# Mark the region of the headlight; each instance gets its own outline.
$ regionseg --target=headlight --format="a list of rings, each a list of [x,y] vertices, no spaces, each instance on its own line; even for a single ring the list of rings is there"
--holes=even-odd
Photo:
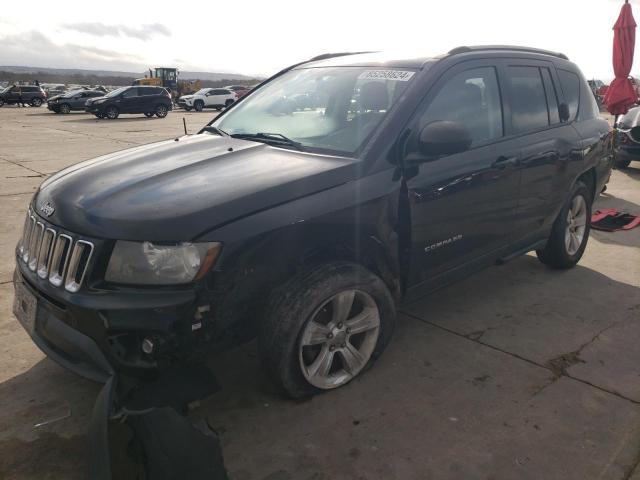
[[[184,284],[202,278],[212,267],[221,250],[221,244],[216,242],[202,243],[181,243],[177,245],[160,245],[149,242],[142,242],[118,241],[112,253],[108,266],[105,278],[109,282],[132,284],[167,285]]]

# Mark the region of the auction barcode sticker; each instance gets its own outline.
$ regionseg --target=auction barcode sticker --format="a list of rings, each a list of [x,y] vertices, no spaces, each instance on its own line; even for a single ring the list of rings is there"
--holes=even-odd
[[[403,81],[407,81],[411,79],[415,72],[411,71],[401,70],[366,70],[359,75],[358,79],[375,79],[388,80]]]

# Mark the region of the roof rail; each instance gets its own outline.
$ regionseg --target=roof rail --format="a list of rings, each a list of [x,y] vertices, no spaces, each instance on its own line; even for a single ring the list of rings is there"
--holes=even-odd
[[[569,60],[565,54],[542,49],[518,46],[498,45],[486,45],[482,46],[461,46],[453,49],[448,52],[449,55],[453,55],[477,51],[490,50],[504,50],[544,54],[567,60]]]
[[[307,61],[307,62],[323,60],[337,57],[353,55],[371,53],[375,53],[372,51],[362,51],[360,52],[349,52],[331,53],[327,53],[319,55],[316,56],[308,60]]]

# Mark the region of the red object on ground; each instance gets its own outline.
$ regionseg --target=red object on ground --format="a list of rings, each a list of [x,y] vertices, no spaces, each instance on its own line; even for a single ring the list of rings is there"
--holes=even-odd
[[[637,102],[638,98],[635,90],[628,77],[632,68],[635,43],[635,32],[636,24],[633,17],[631,5],[625,1],[618,18],[613,28],[614,32],[613,53],[613,63],[615,78],[611,83],[604,98],[604,103],[611,114],[615,115],[626,114],[629,108]]]
[[[640,216],[636,216],[625,212],[621,212],[615,209],[604,209],[593,212],[591,219],[591,227],[594,229],[612,232],[623,230],[630,230],[636,227],[640,226]]]

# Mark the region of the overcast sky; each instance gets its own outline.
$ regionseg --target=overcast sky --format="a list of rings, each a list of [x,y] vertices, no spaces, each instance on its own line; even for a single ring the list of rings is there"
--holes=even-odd
[[[587,77],[609,79],[613,76],[611,63],[612,29],[623,0],[436,0],[382,2],[354,0],[293,1],[289,0],[250,0],[215,2],[157,2],[125,1],[93,2],[69,0],[58,2],[30,1],[26,11],[20,3],[6,2],[0,18],[0,65],[11,65],[120,70],[140,72],[155,66],[175,66],[187,70],[268,75],[288,65],[325,52],[377,50],[398,51],[404,54],[437,55],[459,45],[506,44],[531,46],[561,51],[580,66]],[[640,22],[640,0],[632,0],[636,15]],[[631,72],[640,72],[640,63]]]

